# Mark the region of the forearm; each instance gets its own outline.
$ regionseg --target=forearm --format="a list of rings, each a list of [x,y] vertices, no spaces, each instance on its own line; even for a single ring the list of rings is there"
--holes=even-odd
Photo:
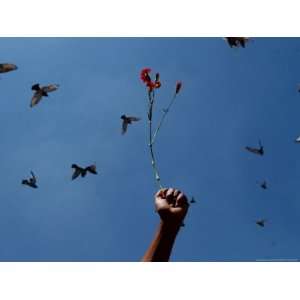
[[[151,244],[142,259],[143,262],[165,262],[169,261],[172,249],[177,235],[181,225],[171,225],[161,222],[156,233],[154,238]]]

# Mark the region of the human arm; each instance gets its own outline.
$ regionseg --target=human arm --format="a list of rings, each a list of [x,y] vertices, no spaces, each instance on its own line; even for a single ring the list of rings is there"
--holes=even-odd
[[[159,190],[155,196],[155,204],[156,210],[159,215],[161,220],[156,233],[153,239],[142,260],[144,262],[168,262],[177,235],[183,223],[183,221],[187,213],[189,205],[187,198],[183,193],[175,189],[170,188],[166,189]]]

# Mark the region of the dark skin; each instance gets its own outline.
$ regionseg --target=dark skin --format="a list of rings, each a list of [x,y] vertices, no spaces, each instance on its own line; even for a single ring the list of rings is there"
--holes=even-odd
[[[156,212],[159,214],[161,221],[158,228],[153,240],[150,245],[142,259],[143,262],[165,262],[169,261],[172,249],[177,235],[183,223],[185,217],[188,211],[189,205],[187,197],[180,191],[172,188],[167,189],[163,189],[158,191],[155,196],[155,204]]]

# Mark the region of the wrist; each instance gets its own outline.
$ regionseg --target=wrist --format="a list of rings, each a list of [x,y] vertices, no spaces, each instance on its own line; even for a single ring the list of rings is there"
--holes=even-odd
[[[168,222],[161,220],[160,226],[160,230],[162,234],[163,235],[172,236],[176,236],[181,226],[181,223],[173,222]]]

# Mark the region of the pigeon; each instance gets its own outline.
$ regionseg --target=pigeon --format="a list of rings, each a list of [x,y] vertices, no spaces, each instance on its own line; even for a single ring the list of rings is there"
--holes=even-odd
[[[141,120],[139,119],[141,118],[133,117],[127,117],[126,115],[122,115],[121,118],[123,120],[122,127],[122,134],[125,134],[126,133],[128,124],[132,124],[132,122],[137,121]]]
[[[98,174],[96,170],[96,165],[91,165],[85,168],[83,168],[75,164],[72,164],[71,168],[75,169],[73,174],[72,176],[72,180],[76,179],[80,174],[82,176],[80,177],[85,177],[88,171],[89,172],[93,174]]]
[[[17,66],[13,64],[5,63],[1,64],[0,65],[0,73],[6,73],[12,71],[17,70]]]
[[[59,87],[59,85],[57,84],[52,84],[45,86],[40,87],[40,85],[38,84],[34,84],[31,89],[35,92],[31,100],[30,108],[38,104],[41,100],[43,96],[48,97],[48,93],[51,92],[56,91]]]
[[[193,196],[190,201],[191,205],[192,204],[196,203],[196,201]]]
[[[262,189],[267,189],[268,187],[267,188],[267,183],[265,180],[262,182],[257,182],[260,186]]]
[[[36,184],[37,180],[33,172],[32,171],[30,172],[32,176],[31,178],[22,180],[22,183],[23,185],[27,185],[33,188],[38,188],[38,186]]]
[[[241,46],[241,47],[245,48],[245,44],[249,41],[249,38],[245,37],[226,37],[225,39],[228,43],[231,48],[233,47],[237,47]]]
[[[261,220],[256,221],[256,224],[261,227],[264,227],[265,225],[266,220],[263,219]]]
[[[264,148],[261,143],[260,139],[259,142],[259,148],[257,148],[246,146],[245,149],[255,154],[260,155],[262,155],[260,156],[264,155]]]

